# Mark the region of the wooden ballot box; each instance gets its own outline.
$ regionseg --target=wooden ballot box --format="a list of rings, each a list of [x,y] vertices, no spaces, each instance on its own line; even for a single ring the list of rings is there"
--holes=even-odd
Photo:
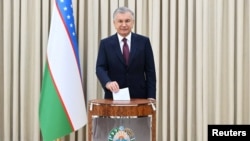
[[[88,141],[92,141],[93,132],[92,127],[93,129],[93,124],[92,124],[94,116],[95,117],[106,117],[110,118],[115,117],[151,117],[151,124],[150,128],[151,132],[151,141],[156,141],[156,105],[155,101],[153,101],[145,99],[132,99],[128,101],[118,101],[110,99],[96,99],[88,101]]]

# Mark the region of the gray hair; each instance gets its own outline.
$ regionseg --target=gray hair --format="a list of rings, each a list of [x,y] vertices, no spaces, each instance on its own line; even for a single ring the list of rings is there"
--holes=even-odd
[[[123,13],[121,14],[128,12],[131,14],[133,21],[135,19],[134,16],[134,12],[130,9],[127,7],[120,7],[116,9],[113,14],[113,20],[115,20],[115,18],[118,13]]]

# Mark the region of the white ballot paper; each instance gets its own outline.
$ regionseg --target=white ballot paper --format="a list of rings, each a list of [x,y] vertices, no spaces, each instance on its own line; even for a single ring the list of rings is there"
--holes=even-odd
[[[116,93],[113,92],[113,100],[130,100],[130,96],[128,87],[121,89]]]

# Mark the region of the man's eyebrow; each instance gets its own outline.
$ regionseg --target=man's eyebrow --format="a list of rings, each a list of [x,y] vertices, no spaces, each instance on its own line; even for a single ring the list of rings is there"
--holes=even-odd
[[[117,19],[117,20],[121,21],[125,20],[123,21],[131,20],[133,19]]]

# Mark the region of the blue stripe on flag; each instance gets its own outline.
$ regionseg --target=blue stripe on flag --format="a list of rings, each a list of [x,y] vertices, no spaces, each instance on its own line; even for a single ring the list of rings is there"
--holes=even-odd
[[[70,39],[73,45],[73,47],[76,57],[78,65],[79,70],[80,72],[79,56],[78,45],[77,36],[75,28],[74,16],[73,11],[72,1],[70,0],[56,0],[56,3],[60,14],[63,20],[64,24],[66,27],[68,34],[69,32]]]

